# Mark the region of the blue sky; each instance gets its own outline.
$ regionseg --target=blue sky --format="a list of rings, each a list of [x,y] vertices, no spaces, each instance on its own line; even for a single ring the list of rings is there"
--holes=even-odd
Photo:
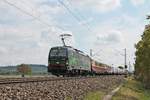
[[[0,65],[6,65],[15,64],[26,63],[47,64],[47,58],[49,50],[52,46],[61,45],[61,42],[59,36],[60,34],[67,33],[72,34],[72,37],[66,40],[67,44],[79,49],[89,54],[89,50],[93,48],[93,53],[100,51],[94,58],[102,62],[107,64],[116,66],[124,64],[124,60],[122,55],[120,54],[124,53],[123,49],[127,47],[128,57],[128,62],[134,63],[134,51],[135,53],[134,44],[141,39],[140,37],[144,29],[145,24],[147,24],[146,17],[147,14],[150,14],[150,0],[1,0],[0,3],[0,54]],[[72,12],[70,13],[59,1],[63,2],[68,9]]]

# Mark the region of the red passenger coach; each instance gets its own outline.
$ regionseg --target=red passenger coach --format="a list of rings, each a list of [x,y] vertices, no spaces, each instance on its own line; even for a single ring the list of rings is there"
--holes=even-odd
[[[111,67],[109,67],[109,66],[98,62],[94,60],[92,60],[92,71],[97,74],[106,74],[111,72]]]

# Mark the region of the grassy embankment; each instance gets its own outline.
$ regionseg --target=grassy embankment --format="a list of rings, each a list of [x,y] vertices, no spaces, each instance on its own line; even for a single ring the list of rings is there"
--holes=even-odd
[[[103,95],[107,95],[103,92],[98,91],[96,92],[90,92],[85,96],[84,100],[103,100],[101,99],[105,96]]]
[[[113,96],[112,100],[150,100],[150,90],[148,90],[144,89],[142,84],[141,83],[137,81],[132,78],[128,78],[126,81],[126,82],[117,93]]]
[[[99,91],[96,92],[91,92],[87,93],[84,99],[82,100],[103,100],[101,98],[105,97],[103,96],[107,94],[104,93]],[[64,100],[73,100],[69,97],[68,97]]]

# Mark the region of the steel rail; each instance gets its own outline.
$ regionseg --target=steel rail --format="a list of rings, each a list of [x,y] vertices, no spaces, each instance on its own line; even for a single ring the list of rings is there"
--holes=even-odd
[[[104,76],[89,76],[87,77],[36,77],[32,78],[34,77],[28,78],[13,78],[15,79],[11,78],[6,79],[8,78],[6,78],[0,79],[0,85],[7,84],[13,84],[22,83],[26,83],[41,82],[56,81],[71,80],[87,79],[92,78],[100,78],[104,77]],[[116,77],[119,75],[104,75],[106,76],[105,77],[112,76],[116,76]]]
[[[0,80],[0,85],[4,84],[8,84],[19,83],[26,83],[39,82],[53,81],[69,80],[82,79],[93,78],[95,77],[66,77],[52,78],[48,77],[50,78],[43,78],[39,77],[41,78],[20,78],[16,79],[18,78],[12,79],[6,79]]]

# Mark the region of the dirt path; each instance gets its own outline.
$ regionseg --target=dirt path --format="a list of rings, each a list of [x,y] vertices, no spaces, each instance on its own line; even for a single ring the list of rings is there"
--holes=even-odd
[[[111,100],[113,95],[121,88],[122,84],[120,86],[115,89],[105,96],[104,96],[103,100]]]

